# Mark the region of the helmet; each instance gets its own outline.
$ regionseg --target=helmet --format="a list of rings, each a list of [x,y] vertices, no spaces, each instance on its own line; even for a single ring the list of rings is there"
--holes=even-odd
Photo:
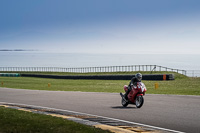
[[[137,73],[135,76],[136,79],[140,82],[142,79],[142,74],[141,73]]]

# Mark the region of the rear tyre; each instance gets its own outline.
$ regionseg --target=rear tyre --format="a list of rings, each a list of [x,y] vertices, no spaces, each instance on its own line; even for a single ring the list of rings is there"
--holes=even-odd
[[[143,96],[139,95],[140,96],[136,96],[136,102],[135,103],[137,108],[141,108],[144,102],[144,100]]]

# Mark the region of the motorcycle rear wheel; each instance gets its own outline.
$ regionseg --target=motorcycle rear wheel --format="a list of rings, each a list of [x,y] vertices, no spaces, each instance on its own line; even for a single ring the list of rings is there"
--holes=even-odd
[[[144,102],[144,100],[143,96],[139,95],[140,96],[136,96],[136,100],[135,103],[137,108],[141,108]]]

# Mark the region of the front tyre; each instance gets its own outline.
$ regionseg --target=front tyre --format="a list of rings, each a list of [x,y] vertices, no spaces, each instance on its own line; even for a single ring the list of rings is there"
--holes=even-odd
[[[128,103],[126,100],[124,100],[123,96],[122,99],[121,103],[123,107],[127,107]]]
[[[140,96],[136,96],[136,100],[135,103],[137,108],[143,107],[142,106],[144,102],[144,99],[142,95],[138,95]]]

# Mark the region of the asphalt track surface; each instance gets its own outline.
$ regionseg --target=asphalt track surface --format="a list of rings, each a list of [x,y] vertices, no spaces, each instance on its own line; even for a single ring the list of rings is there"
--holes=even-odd
[[[16,89],[0,88],[0,102],[16,103],[23,104],[41,106],[53,108],[73,111],[102,116],[107,117],[145,124],[158,127],[169,129],[182,132],[195,133],[200,133],[200,96],[187,96],[165,95],[157,95],[149,94],[145,95],[145,102],[142,108],[138,109],[133,105],[129,105],[125,108],[121,106],[121,98],[119,94],[115,93],[107,93],[85,92],[74,92],[52,91],[26,90],[20,89]]]

